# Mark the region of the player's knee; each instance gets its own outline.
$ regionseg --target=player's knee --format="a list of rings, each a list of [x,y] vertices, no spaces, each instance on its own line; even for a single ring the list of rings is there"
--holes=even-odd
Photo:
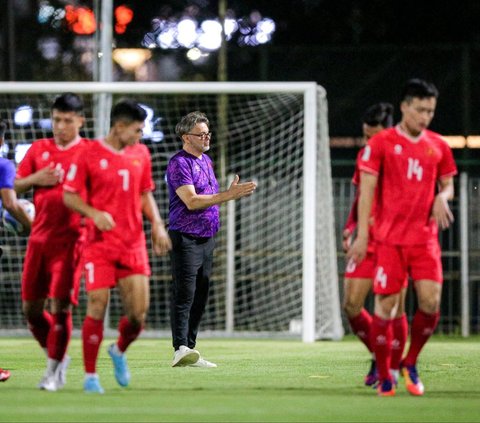
[[[27,320],[34,320],[42,316],[43,315],[44,307],[43,302],[42,304],[38,304],[35,302],[29,302],[27,301],[22,303],[22,310],[24,315]]]
[[[351,298],[348,298],[344,300],[343,305],[343,309],[345,313],[348,317],[354,317],[358,315],[361,311],[363,305],[358,303],[358,302]]]
[[[425,313],[428,314],[434,314],[438,312],[440,308],[440,302],[438,299],[434,298],[422,298],[424,299],[419,299],[419,309]]]

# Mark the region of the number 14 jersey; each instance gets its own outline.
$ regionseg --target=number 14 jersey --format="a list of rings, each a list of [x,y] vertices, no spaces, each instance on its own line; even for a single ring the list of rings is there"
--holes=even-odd
[[[370,139],[365,149],[359,164],[360,170],[378,176],[377,197],[377,203],[375,211],[375,236],[378,241],[392,245],[414,245],[427,243],[438,231],[436,223],[431,218],[432,207],[436,191],[437,181],[442,178],[455,175],[457,170],[450,147],[439,135],[431,131],[425,130],[418,137],[413,138],[403,132],[398,125],[381,132]]]

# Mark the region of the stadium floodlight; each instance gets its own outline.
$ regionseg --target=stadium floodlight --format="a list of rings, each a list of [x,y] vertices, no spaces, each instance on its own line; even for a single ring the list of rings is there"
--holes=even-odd
[[[222,27],[219,19],[207,19],[199,23],[195,18],[182,16],[179,21],[172,17],[167,20],[160,18],[153,18],[151,24],[152,30],[146,33],[142,41],[142,46],[151,49],[157,47],[164,49],[177,49],[181,47],[189,49],[196,47],[204,51],[210,51],[219,50],[223,35],[227,41],[237,39],[239,45],[247,45],[254,46],[270,42],[276,29],[276,25],[273,19],[261,15],[258,11],[253,11],[247,18],[234,19],[230,10],[229,15],[225,19]],[[189,59],[195,61],[197,59]]]
[[[192,19],[182,19],[178,24],[177,28],[178,32],[177,37],[178,42],[182,47],[189,48],[193,47],[197,38],[197,23]]]
[[[28,105],[22,105],[17,108],[14,113],[14,123],[18,126],[26,126],[31,124],[32,123],[33,111],[32,107]]]
[[[152,156],[152,172],[157,188],[153,195],[163,214],[169,209],[165,171],[169,158],[183,147],[174,130],[179,117],[189,110],[202,110],[209,118],[213,135],[211,152],[218,175],[226,175],[218,181],[225,188],[230,182],[229,173],[238,173],[242,180],[256,179],[259,184],[255,194],[237,203],[232,201],[222,206],[222,226],[216,238],[217,244],[213,278],[215,282],[201,327],[213,336],[284,337],[301,338],[307,343],[318,339],[339,339],[343,333],[340,311],[335,232],[326,93],[324,89],[313,82],[275,82],[238,83],[192,82],[157,83],[137,82],[91,83],[0,83],[0,104],[30,104],[34,112],[34,124],[28,132],[16,126],[10,130],[17,160],[34,139],[46,137],[46,132],[38,125],[37,118],[49,115],[51,101],[58,93],[73,91],[83,95],[85,106],[85,134],[97,134],[102,119],[93,99],[100,93],[108,93],[114,99],[133,94],[140,103],[147,106],[152,132],[148,146]],[[168,258],[151,256],[150,261],[152,269],[151,297],[146,336],[170,336],[169,305],[171,279]],[[16,304],[20,294],[21,259],[5,262],[2,287],[3,302],[13,306],[0,308],[1,330],[25,328],[24,317]],[[117,293],[113,292],[106,336],[114,335],[121,310]],[[18,237],[5,240],[6,234],[0,230],[0,244],[9,244],[23,258],[25,243]],[[218,145],[222,137],[228,144],[225,159],[226,167],[221,172]],[[219,110],[218,97],[226,97],[227,110]],[[147,238],[150,243],[150,226],[146,223]],[[85,305],[85,293],[82,289],[80,301]],[[161,115],[162,131],[156,125]],[[162,137],[162,142],[154,142],[155,137]]]

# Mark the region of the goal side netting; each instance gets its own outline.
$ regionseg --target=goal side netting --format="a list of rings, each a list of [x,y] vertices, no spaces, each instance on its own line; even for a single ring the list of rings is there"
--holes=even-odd
[[[319,339],[339,339],[343,334],[340,312],[327,115],[328,111],[325,90],[314,83],[0,83],[0,116],[8,125],[4,155],[18,163],[35,139],[51,136],[50,107],[56,95],[70,90],[84,96],[86,121],[81,135],[94,139],[108,129],[109,105],[123,97],[133,97],[146,108],[148,116],[143,140],[150,150],[156,188],[154,195],[162,215],[168,222],[168,193],[165,176],[168,159],[183,147],[173,131],[180,117],[194,109],[208,114],[213,134],[210,155],[214,161],[216,173],[222,188],[226,189],[235,173],[243,180],[256,180],[259,186],[252,196],[221,205],[221,229],[217,236],[210,298],[201,326],[202,332],[212,335],[241,336],[280,336],[302,338],[306,343]],[[25,330],[26,324],[21,312],[20,284],[23,259],[27,240],[0,229],[0,240],[4,253],[1,259],[0,288],[0,330],[4,333]],[[169,335],[169,305],[171,278],[168,257],[159,258],[151,255],[151,303],[147,320],[146,336]],[[114,331],[122,311],[118,295],[113,289],[106,325]],[[79,307],[74,311],[74,326],[79,329],[85,313],[86,297],[82,286]],[[144,226],[149,237],[149,223]]]

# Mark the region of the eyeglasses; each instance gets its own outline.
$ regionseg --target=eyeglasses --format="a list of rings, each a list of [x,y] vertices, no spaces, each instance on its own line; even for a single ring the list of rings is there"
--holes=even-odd
[[[212,134],[212,132],[209,132],[205,133],[196,134],[192,133],[188,133],[185,135],[190,135],[198,137],[202,139],[204,139],[211,138]]]

